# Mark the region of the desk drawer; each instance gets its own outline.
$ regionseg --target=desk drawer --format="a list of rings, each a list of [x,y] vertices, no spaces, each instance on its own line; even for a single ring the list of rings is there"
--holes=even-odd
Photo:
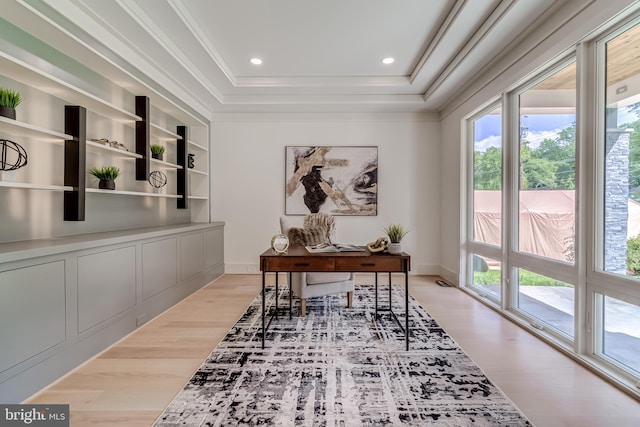
[[[282,272],[299,271],[334,271],[334,259],[329,257],[283,257],[268,258],[266,271],[278,271]]]
[[[336,271],[346,271],[363,272],[367,271],[390,272],[403,272],[404,270],[402,258],[388,257],[352,257],[336,258]]]

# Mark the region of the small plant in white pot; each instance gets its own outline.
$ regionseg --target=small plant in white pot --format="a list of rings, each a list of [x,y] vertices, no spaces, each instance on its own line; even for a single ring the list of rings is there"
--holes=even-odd
[[[388,253],[393,254],[402,254],[401,241],[408,232],[408,230],[405,230],[403,226],[399,224],[392,224],[383,229],[389,238],[390,242],[387,248]]]

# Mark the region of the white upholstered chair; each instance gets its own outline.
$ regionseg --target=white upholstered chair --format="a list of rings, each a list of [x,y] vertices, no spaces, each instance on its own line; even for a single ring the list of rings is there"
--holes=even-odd
[[[352,306],[353,293],[355,288],[355,273],[333,272],[293,272],[291,275],[291,288],[296,295],[300,298],[300,314],[302,317],[306,316],[306,298],[318,297],[336,293],[347,292],[347,308]],[[289,230],[294,227],[302,228],[304,224],[302,217],[296,217],[280,216],[280,222],[281,232],[285,235],[289,236]],[[330,238],[335,230],[331,229],[326,237]],[[303,219],[307,220],[315,214],[311,214]]]

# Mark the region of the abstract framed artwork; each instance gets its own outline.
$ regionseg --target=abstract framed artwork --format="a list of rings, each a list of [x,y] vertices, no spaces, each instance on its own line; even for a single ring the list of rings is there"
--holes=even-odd
[[[286,146],[286,180],[285,213],[289,215],[303,215],[321,212],[337,215],[362,215],[373,216],[377,215],[378,148],[374,146]]]

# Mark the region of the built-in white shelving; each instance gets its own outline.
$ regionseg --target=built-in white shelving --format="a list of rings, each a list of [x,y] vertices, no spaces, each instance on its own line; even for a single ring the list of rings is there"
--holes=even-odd
[[[208,176],[208,173],[206,172],[201,171],[194,169],[188,169],[189,171],[189,173],[197,174],[205,176]]]
[[[86,191],[88,193],[96,193],[116,195],[139,196],[153,197],[164,198],[174,198],[176,199],[181,197],[181,196],[173,194],[156,193],[144,192],[124,191],[118,190],[107,190],[92,188],[87,188]]]
[[[74,189],[70,186],[54,185],[44,184],[28,183],[10,182],[4,181],[0,181],[0,187],[9,188],[31,189],[40,190],[66,191],[70,191]]]
[[[43,140],[63,141],[69,139],[69,140],[74,138],[70,135],[66,134],[54,130],[48,129],[28,123],[15,120],[0,116],[0,129],[4,132],[14,135],[18,135],[28,137],[36,137]]]
[[[16,58],[12,57],[4,52],[0,52],[0,69],[2,74],[18,81],[64,100],[72,104],[81,105],[95,113],[115,119],[130,121],[140,120],[140,117],[86,91],[76,87],[43,70],[34,67]]]
[[[152,164],[154,164],[165,169],[183,169],[183,167],[177,164],[172,163],[163,161],[156,159],[151,158],[150,160]]]
[[[151,135],[159,139],[168,140],[173,140],[174,142],[181,137],[176,133],[162,127],[158,125],[151,123],[150,128],[151,126]]]
[[[207,148],[189,139],[188,144],[191,146],[203,151],[207,152],[208,150]]]
[[[92,141],[86,141],[87,146],[95,149],[107,151],[112,153],[116,153],[122,157],[129,158],[142,158],[143,156],[134,152],[127,151],[108,146],[104,144],[99,143]]]
[[[156,123],[151,123],[148,112],[144,117],[135,109],[136,114],[118,105],[123,102],[119,99],[115,104],[64,80],[64,73],[54,67],[40,67],[22,60],[10,53],[0,51],[0,74],[63,101],[67,105],[79,106],[87,110],[86,126],[105,127],[110,125],[94,115],[104,116],[115,125],[124,126],[135,126],[136,122],[149,121],[150,137],[164,145],[176,144],[182,138],[175,129],[167,129],[169,123],[174,124],[174,119],[161,111]],[[86,136],[81,137],[86,144],[86,151],[92,153],[92,158],[119,159],[123,161],[136,160],[136,171],[141,161],[148,161],[153,169],[181,170],[178,174],[186,172],[199,184],[196,192],[187,198],[195,201],[198,208],[191,213],[192,221],[209,221],[209,208],[202,209],[202,203],[208,201],[208,171],[189,169],[184,165],[151,158],[151,153],[138,154],[136,144],[127,148],[132,151],[123,150],[93,141],[85,140]],[[0,188],[30,189],[81,193],[123,195],[127,196],[181,199],[183,195],[127,190],[138,187],[125,180],[120,183],[123,190],[104,190],[73,185],[55,185],[48,183],[36,183],[0,181]],[[33,139],[38,141],[62,143],[75,138],[70,130],[60,131],[17,120],[0,117],[0,136],[9,139],[13,136]],[[208,169],[206,134],[206,129],[197,131],[194,139],[187,139],[187,152],[194,153],[202,159],[201,168]],[[65,181],[67,168],[75,163],[66,161],[67,152],[65,147]],[[67,219],[67,211],[65,206],[65,220],[79,220],[71,217]],[[169,153],[175,153],[169,146]],[[21,109],[17,110],[19,119]],[[30,102],[38,102],[34,98]],[[29,177],[21,180],[28,181]]]

